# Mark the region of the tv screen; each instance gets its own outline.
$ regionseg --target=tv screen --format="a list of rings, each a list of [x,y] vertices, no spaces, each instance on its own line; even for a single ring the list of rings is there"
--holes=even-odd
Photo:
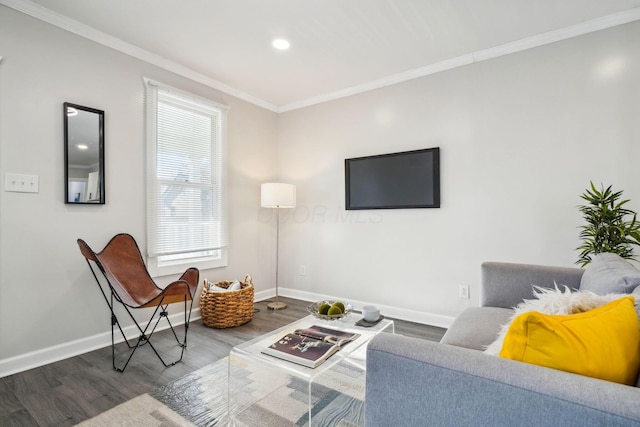
[[[440,208],[440,190],[439,147],[428,149],[348,159],[345,160],[345,178],[346,210],[370,209]]]

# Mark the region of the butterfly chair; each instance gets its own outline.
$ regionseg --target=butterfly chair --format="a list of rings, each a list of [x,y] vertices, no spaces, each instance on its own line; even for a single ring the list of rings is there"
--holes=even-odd
[[[199,280],[199,271],[195,268],[188,268],[180,278],[163,289],[156,285],[146,269],[139,249],[133,237],[128,234],[118,234],[110,240],[101,252],[96,253],[81,239],[76,240],[109,307],[111,314],[113,369],[123,373],[135,352],[142,345],[148,344],[166,368],[181,361],[187,344],[187,335],[193,301]],[[166,319],[175,338],[181,348],[180,358],[173,362],[167,364],[150,341],[151,337],[162,317]],[[126,337],[114,310],[114,300],[122,304],[124,308],[135,324],[140,334],[134,346]],[[173,303],[184,303],[184,339],[180,341],[168,316],[167,307]],[[117,326],[129,348],[129,356],[122,367],[116,367],[114,329]],[[130,309],[154,308],[152,316],[143,328],[134,317]],[[92,263],[99,269],[106,280],[110,293],[109,299]]]

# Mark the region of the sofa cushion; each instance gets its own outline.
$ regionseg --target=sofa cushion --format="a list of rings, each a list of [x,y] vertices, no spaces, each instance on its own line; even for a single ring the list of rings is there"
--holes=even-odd
[[[579,291],[573,292],[567,287],[563,289],[556,287],[555,289],[537,288],[534,288],[534,299],[526,299],[516,306],[510,320],[501,327],[494,342],[493,342],[485,349],[485,353],[491,355],[498,356],[503,346],[504,340],[513,320],[519,316],[527,312],[537,312],[550,315],[566,315],[584,312],[599,307],[626,296],[626,294],[616,294],[598,295],[589,291]]]
[[[447,330],[440,343],[477,350],[483,350],[491,343],[495,340],[500,326],[507,322],[513,313],[512,309],[493,307],[473,307],[465,310],[458,316]]]
[[[627,296],[595,309],[572,315],[548,315],[537,312],[530,312],[521,315],[514,320],[505,338],[500,356],[506,358],[629,385],[635,384],[640,363],[640,332],[633,296]]]
[[[600,295],[604,295],[610,293],[631,293],[636,287],[640,286],[640,271],[627,261],[618,255],[611,253],[600,253],[593,257],[591,263],[588,264],[581,279],[580,290],[587,290]]]

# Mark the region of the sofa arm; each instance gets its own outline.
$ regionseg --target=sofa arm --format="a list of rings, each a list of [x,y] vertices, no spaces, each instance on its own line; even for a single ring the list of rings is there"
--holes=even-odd
[[[477,351],[402,336],[383,333],[373,339],[367,349],[365,420],[367,427],[393,426],[479,426],[573,426],[596,425],[640,426],[640,389],[546,368],[489,356]]]
[[[573,289],[579,289],[580,281],[584,270],[578,268],[564,267],[557,267],[523,264],[492,262],[486,262],[481,265],[482,278],[480,292],[480,306],[485,306],[509,308],[514,307],[524,299],[533,299],[533,286],[553,288],[554,284],[565,285]]]

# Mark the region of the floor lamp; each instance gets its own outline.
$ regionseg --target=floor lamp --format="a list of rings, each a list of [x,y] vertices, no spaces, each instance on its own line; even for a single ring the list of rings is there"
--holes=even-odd
[[[276,262],[276,297],[275,302],[268,303],[267,307],[272,310],[278,310],[286,308],[286,303],[279,301],[278,284],[279,252],[279,235],[280,213],[280,208],[294,208],[296,205],[296,189],[295,185],[283,183],[265,183],[261,185],[261,207],[270,208],[276,208],[277,212]]]

